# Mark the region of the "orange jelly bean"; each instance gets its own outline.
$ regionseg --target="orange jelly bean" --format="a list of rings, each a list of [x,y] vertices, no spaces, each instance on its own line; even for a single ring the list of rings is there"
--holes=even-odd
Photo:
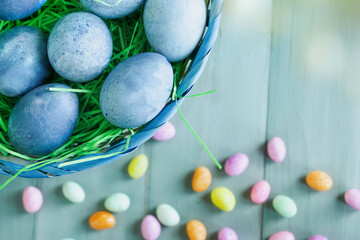
[[[186,228],[187,234],[190,240],[206,240],[207,233],[204,224],[197,220],[192,220],[187,223]]]
[[[110,213],[105,211],[97,211],[99,212],[95,212],[90,218],[89,221],[89,225],[95,230],[103,230],[111,228],[115,225],[116,221],[115,217]]]
[[[198,167],[195,171],[193,176],[192,183],[192,187],[195,192],[200,192],[204,191],[209,188],[210,184],[211,184],[212,178],[211,173],[209,169],[205,167]]]
[[[306,181],[309,186],[313,189],[319,191],[326,191],[330,190],[333,184],[332,180],[330,176],[324,172],[320,171],[311,171],[306,177]]]

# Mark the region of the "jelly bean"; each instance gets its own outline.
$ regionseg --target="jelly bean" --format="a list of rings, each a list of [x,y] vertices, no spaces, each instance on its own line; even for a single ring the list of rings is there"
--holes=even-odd
[[[286,146],[283,140],[282,139],[278,137],[274,137],[268,142],[267,147],[268,154],[271,160],[272,160],[275,162],[281,162],[285,159],[286,153]]]
[[[320,171],[311,171],[306,177],[306,181],[309,186],[313,189],[319,191],[326,191],[330,190],[333,184],[331,177],[324,172]]]
[[[99,212],[95,212],[89,219],[89,226],[95,230],[103,230],[111,228],[115,225],[116,221],[115,217],[110,213],[105,211],[97,211]]]
[[[131,178],[137,179],[143,176],[147,170],[148,166],[148,159],[146,155],[142,154],[139,155],[132,159],[128,167],[128,172]]]
[[[195,192],[200,192],[204,191],[208,189],[211,183],[212,179],[211,173],[209,169],[205,167],[198,167],[195,171],[193,176],[192,183],[192,187]]]
[[[206,228],[205,228],[204,224],[197,220],[192,220],[188,222],[186,226],[186,231],[188,236],[190,240],[206,240],[207,234]]]
[[[109,196],[105,199],[104,205],[107,210],[113,212],[123,212],[127,210],[129,208],[130,204],[130,199],[126,194],[120,193],[116,193]]]
[[[344,198],[346,203],[351,207],[357,210],[360,210],[360,190],[356,189],[349,189],[345,194]]]
[[[320,235],[313,235],[315,236],[311,236],[311,237],[307,239],[310,240],[327,240],[329,239],[324,236]]]
[[[235,196],[234,195],[228,188],[224,187],[217,187],[219,188],[215,188],[211,193],[211,200],[214,205],[220,209],[224,211],[232,211],[234,208],[236,204]]]
[[[238,240],[238,237],[236,233],[233,229],[229,228],[222,228],[218,233],[218,240]]]
[[[178,225],[180,221],[180,217],[177,211],[171,206],[167,204],[161,204],[157,207],[156,212],[157,217],[162,224],[166,226],[171,227]]]
[[[238,153],[233,155],[225,161],[225,172],[230,176],[235,176],[239,175],[245,171],[248,166],[249,162],[249,159],[247,155],[242,153]]]
[[[294,201],[290,198],[286,196],[280,195],[279,195],[274,198],[272,203],[275,210],[282,216],[287,218],[291,218],[295,216],[297,212],[297,207]]]
[[[64,196],[70,201],[74,203],[80,203],[84,201],[85,199],[85,193],[82,187],[77,183],[72,181],[67,181],[69,182],[64,183],[62,187],[62,191]]]
[[[271,189],[270,185],[267,181],[263,180],[255,184],[252,188],[250,196],[253,203],[254,202],[256,204],[261,204],[265,202],[268,198],[270,194]]]
[[[41,192],[38,188],[32,186],[28,186],[30,187],[25,188],[22,195],[22,199],[24,208],[28,213],[34,213],[40,210],[41,207],[43,203],[43,196]]]
[[[270,240],[295,240],[295,236],[290,232],[286,231],[281,231],[279,232],[278,232],[272,235],[269,239]]]
[[[160,141],[166,141],[171,139],[175,136],[176,132],[174,125],[169,122],[166,122],[153,136],[152,138],[155,140]]]
[[[143,218],[141,225],[141,231],[142,235],[145,240],[155,240],[159,238],[161,231],[161,226],[159,222],[155,217],[151,215],[148,215]]]

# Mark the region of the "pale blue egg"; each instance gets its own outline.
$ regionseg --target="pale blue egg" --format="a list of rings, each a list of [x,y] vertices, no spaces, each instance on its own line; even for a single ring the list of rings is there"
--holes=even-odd
[[[29,16],[38,10],[46,1],[47,0],[0,0],[0,20],[19,20],[25,18]]]

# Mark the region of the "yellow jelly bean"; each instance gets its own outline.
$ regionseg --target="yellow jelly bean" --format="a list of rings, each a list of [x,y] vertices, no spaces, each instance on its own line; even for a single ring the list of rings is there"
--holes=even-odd
[[[217,187],[219,188],[215,188],[211,193],[211,200],[214,205],[220,209],[224,211],[232,211],[234,208],[236,204],[235,196],[234,195],[228,188],[224,187]]]
[[[148,166],[148,159],[146,155],[142,154],[139,155],[132,159],[128,167],[128,172],[131,178],[137,179],[143,176],[147,170]]]

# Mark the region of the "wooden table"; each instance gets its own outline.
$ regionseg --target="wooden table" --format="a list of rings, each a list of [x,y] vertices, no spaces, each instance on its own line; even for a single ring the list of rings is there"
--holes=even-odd
[[[133,154],[109,165],[78,174],[52,179],[39,180],[17,179],[0,192],[0,239],[17,239],[58,240],[71,237],[76,240],[109,239],[140,240],[140,220],[148,213],[154,214],[155,207],[161,203],[169,203],[178,210],[182,218],[180,226],[163,229],[160,239],[169,240],[186,239],[185,224],[191,219],[199,219],[206,225],[210,239],[216,239],[216,234],[219,229],[226,226],[236,230],[240,238],[246,240],[267,239],[272,233],[282,230],[291,230],[298,239],[304,240],[313,234],[322,234],[333,240],[360,240],[360,214],[344,204],[343,195],[347,189],[360,186],[360,82],[359,78],[360,54],[359,7],[355,1],[312,0],[226,0],[221,28],[221,33],[206,69],[193,91],[198,93],[216,89],[217,93],[187,100],[180,110],[221,162],[234,153],[243,152],[249,155],[250,164],[246,172],[237,177],[230,177],[217,169],[203,149],[177,115],[172,120],[177,129],[176,138],[164,143],[149,141]],[[103,204],[104,198],[113,192],[125,192],[131,197],[131,207],[127,212],[116,214],[117,224],[113,229],[97,232],[90,229],[87,223],[89,216],[95,211],[104,209]],[[298,215],[291,219],[282,218],[272,209],[270,201],[263,206],[252,204],[249,199],[249,191],[252,185],[263,178],[269,181],[272,188],[271,199],[278,194],[288,195],[294,199],[298,207]],[[229,213],[219,211],[210,202],[210,190],[218,186],[226,186],[235,193],[237,201],[236,209]],[[37,215],[24,213],[21,202],[22,190],[29,185],[38,186],[43,192],[45,199],[43,207]],[[329,192],[315,192],[304,184],[304,177],[311,170],[324,170],[334,179],[334,187]],[[287,144],[288,154],[283,163],[273,163],[266,157],[264,149],[266,141],[273,136],[281,136]],[[194,169],[201,165],[209,167],[213,174],[212,188],[203,193],[194,193],[191,189],[191,179]],[[61,193],[61,185],[68,180],[75,180],[84,187],[88,196],[83,204],[73,204],[64,199]],[[137,180],[130,179],[127,174],[127,166],[130,159],[140,153],[144,153],[150,158],[150,166],[146,176]],[[8,178],[0,176],[1,183]]]

